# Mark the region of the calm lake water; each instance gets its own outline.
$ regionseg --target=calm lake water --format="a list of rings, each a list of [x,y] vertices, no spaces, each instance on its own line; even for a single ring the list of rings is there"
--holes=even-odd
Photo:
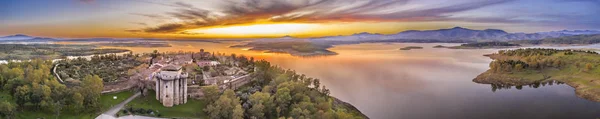
[[[375,119],[431,119],[450,118],[473,119],[506,119],[511,118],[534,119],[571,118],[571,119],[600,118],[600,103],[593,102],[577,97],[573,89],[567,85],[555,85],[536,88],[523,87],[522,91],[514,88],[497,90],[493,92],[490,85],[479,84],[472,82],[473,78],[488,69],[488,65],[492,60],[482,55],[496,52],[498,50],[472,50],[438,49],[432,47],[440,43],[424,44],[403,44],[398,43],[386,44],[382,43],[370,44],[340,45],[330,49],[340,55],[304,58],[281,54],[264,53],[253,51],[247,51],[240,48],[227,48],[237,43],[171,42],[174,47],[166,48],[126,48],[132,50],[136,53],[151,52],[156,49],[162,52],[167,51],[199,51],[200,47],[210,52],[215,51],[240,54],[266,60],[283,67],[295,70],[308,76],[321,79],[322,84],[331,90],[331,95],[352,104],[369,117]],[[397,50],[406,46],[421,46],[425,48],[406,51]],[[457,44],[444,44],[448,45],[459,45]]]

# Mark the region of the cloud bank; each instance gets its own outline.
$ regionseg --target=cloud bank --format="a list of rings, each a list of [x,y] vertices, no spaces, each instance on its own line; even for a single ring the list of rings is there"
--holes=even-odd
[[[131,13],[133,15],[137,15],[159,20],[170,19],[177,19],[179,22],[170,22],[144,28],[139,30],[149,33],[180,33],[187,29],[240,24],[294,22],[295,23],[317,23],[340,22],[412,22],[435,21],[456,21],[482,23],[519,23],[532,21],[524,19],[517,19],[514,17],[474,17],[456,16],[455,13],[473,11],[479,9],[512,2],[518,0],[477,0],[450,2],[441,2],[440,4],[426,5],[417,4],[422,1],[410,0],[220,0],[215,4],[216,10],[209,10],[197,7],[193,4],[182,2],[176,2],[167,4],[161,3],[159,4],[175,8],[173,11],[165,13],[159,15],[155,14]],[[577,0],[565,2],[587,2],[592,0]]]

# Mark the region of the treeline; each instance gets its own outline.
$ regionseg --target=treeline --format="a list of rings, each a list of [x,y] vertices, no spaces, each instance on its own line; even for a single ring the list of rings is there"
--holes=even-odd
[[[577,67],[583,67],[583,71],[587,71],[592,70],[594,65],[588,62],[571,61],[556,55],[568,56],[578,54],[584,54],[597,55],[598,53],[592,51],[572,50],[543,49],[541,48],[531,48],[527,49],[505,50],[499,50],[498,55],[502,56],[508,56],[513,58],[501,58],[491,62],[490,65],[491,70],[495,72],[504,72],[521,71],[525,69],[538,70],[542,70],[548,68],[562,68],[566,65],[571,65],[573,64]]]
[[[471,43],[463,44],[460,46],[467,47],[486,47],[503,46],[521,46],[518,44],[514,44],[506,42],[477,42],[475,43]]]
[[[246,118],[255,119],[272,119],[283,118],[306,119],[344,119],[363,118],[358,110],[349,110],[346,105],[338,105],[335,99],[329,96],[329,90],[320,84],[320,80],[296,74],[294,71],[286,70],[276,66],[272,66],[269,62],[262,60],[253,63],[258,70],[254,73],[254,82],[245,88],[242,88],[236,92],[232,90],[225,90],[221,95],[217,86],[209,86],[204,88],[205,99],[210,103],[204,110],[208,114],[210,118],[217,118],[242,119]]]
[[[132,52],[127,54],[119,55],[114,54],[102,55],[95,55],[89,60],[82,58],[62,60],[58,62],[57,72],[63,80],[71,78],[77,80],[79,80],[89,75],[97,75],[102,78],[104,82],[109,82],[116,81],[122,78],[127,78],[128,76],[127,71],[148,62],[145,62],[141,56],[137,54],[133,56]]]
[[[527,40],[513,41],[513,42],[521,44],[593,44],[600,43],[600,35],[596,34],[597,35],[581,35],[567,36],[555,38],[549,38],[538,40]]]
[[[581,53],[594,54],[598,54],[598,53],[593,51],[575,50],[560,50],[556,49],[538,48],[528,48],[524,49],[506,50],[500,50],[498,53],[498,54],[508,56],[517,56],[521,57],[536,56],[549,56],[557,53],[562,52],[566,55],[571,55],[575,53]]]
[[[0,65],[0,85],[2,89],[2,94],[9,95],[10,99],[2,99],[0,103],[0,115],[7,118],[10,118],[21,112],[28,111],[32,111],[52,113],[58,115],[62,112],[66,111],[73,112],[96,111],[100,107],[99,100],[103,86],[102,80],[97,76],[93,76],[89,75],[85,77],[80,85],[69,87],[59,83],[52,75],[50,71],[52,66],[52,61],[37,60],[33,60],[29,62],[10,62],[7,64]]]
[[[88,45],[76,45],[54,44],[0,44],[0,60],[22,60],[35,59],[39,58],[48,60],[60,58],[68,56],[81,56],[102,54],[111,53],[117,53],[129,51],[122,49],[96,49],[96,46]]]

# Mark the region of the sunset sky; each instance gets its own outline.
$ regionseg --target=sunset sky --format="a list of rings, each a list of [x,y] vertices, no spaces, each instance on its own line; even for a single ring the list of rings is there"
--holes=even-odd
[[[474,29],[485,29],[490,28],[501,29],[511,32],[533,32],[569,29],[589,29],[596,30],[600,29],[600,0],[0,0],[0,35],[25,34],[35,36],[70,38],[108,37],[117,38],[234,38],[279,37],[287,35],[298,37],[313,37],[343,35],[347,35],[360,32],[390,34],[408,30],[422,30],[448,28],[459,26]]]

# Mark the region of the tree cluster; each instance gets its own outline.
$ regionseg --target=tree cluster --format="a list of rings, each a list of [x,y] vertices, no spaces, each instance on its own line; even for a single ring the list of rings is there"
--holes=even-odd
[[[106,55],[98,55],[94,56],[89,60],[84,58],[80,58],[69,60],[63,60],[58,62],[57,73],[64,79],[72,78],[78,81],[88,75],[97,75],[103,78],[104,82],[109,82],[116,81],[122,78],[125,78],[129,76],[128,71],[143,64],[143,59],[139,55],[127,54],[121,55],[111,54]]]
[[[573,64],[577,67],[583,67],[583,71],[591,71],[594,67],[594,61],[588,60],[585,58],[577,58],[577,60],[569,60],[568,56],[578,54],[583,54],[575,57],[581,57],[584,55],[592,55],[597,57],[598,53],[592,51],[574,50],[562,50],[552,49],[532,48],[527,49],[505,50],[499,51],[497,55],[505,58],[499,58],[491,63],[490,62],[490,67],[492,71],[497,72],[504,72],[521,71],[526,69],[537,70],[542,70],[548,68],[564,68],[567,64],[573,65]]]
[[[506,42],[500,42],[496,41],[494,42],[481,42],[471,43],[463,44],[460,46],[467,47],[486,47],[503,46],[521,46],[518,44],[514,44]]]
[[[11,116],[19,111],[42,111],[54,113],[58,115],[64,110],[76,112],[89,111],[94,111],[100,108],[99,100],[103,86],[102,79],[97,76],[89,75],[83,78],[81,86],[69,87],[59,83],[50,72],[52,65],[52,61],[35,60],[27,62],[10,62],[7,64],[0,65],[0,85],[3,91],[5,91],[13,97],[12,101],[3,100],[0,104],[0,110],[10,110],[8,111],[1,111],[1,115],[10,117]]]
[[[285,70],[277,66],[273,66],[267,61],[261,60],[253,63],[256,69],[253,76],[255,78],[252,84],[248,85],[248,88],[243,88],[234,93],[234,90],[226,90],[221,94],[216,86],[210,86],[204,88],[205,99],[209,102],[209,106],[205,110],[208,114],[210,118],[235,118],[239,119],[243,118],[256,119],[295,118],[296,119],[344,119],[361,118],[358,114],[333,103],[335,99],[329,96],[329,90],[320,84],[320,80],[300,75],[293,71],[289,70]]]

